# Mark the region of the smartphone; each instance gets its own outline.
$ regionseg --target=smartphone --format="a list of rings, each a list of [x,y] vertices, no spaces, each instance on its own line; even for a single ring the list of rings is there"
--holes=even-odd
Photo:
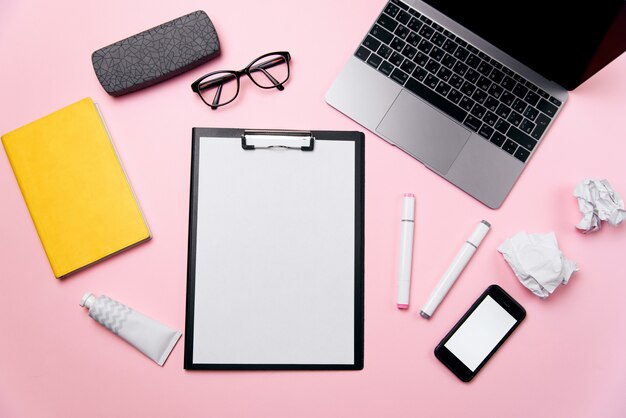
[[[470,382],[491,357],[520,324],[526,315],[525,309],[500,287],[496,284],[489,286],[437,346],[434,351],[436,357],[459,378],[465,382]]]

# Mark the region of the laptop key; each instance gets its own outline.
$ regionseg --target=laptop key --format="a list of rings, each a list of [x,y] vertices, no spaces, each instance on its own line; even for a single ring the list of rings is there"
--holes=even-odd
[[[484,103],[488,96],[485,92],[479,89],[478,89],[472,94],[472,98],[479,103]]]
[[[509,123],[502,119],[498,119],[494,126],[496,130],[497,130],[503,134],[506,134],[507,130],[509,129],[510,125]]]
[[[495,83],[493,83],[489,89],[488,91],[490,95],[494,96],[496,99],[500,98],[502,93],[503,93],[504,89]]]
[[[407,59],[408,60],[404,60],[404,61],[400,68],[405,72],[409,74],[410,74],[414,71],[417,66],[414,62],[410,61]]]
[[[494,132],[494,129],[491,127],[483,123],[478,132],[480,135],[487,139],[491,139],[490,138]]]
[[[493,112],[489,111],[488,110],[485,114],[485,115],[483,118],[483,122],[487,123],[490,126],[494,126],[498,118]]]
[[[527,149],[532,151],[536,145],[537,141],[520,130],[516,126],[511,126],[511,127],[506,134],[507,137],[510,138]]]
[[[382,57],[386,59],[390,57],[390,56],[393,52],[393,50],[386,45],[381,45],[381,46],[378,51],[378,54],[382,56]]]
[[[424,84],[434,90],[440,80],[435,76],[431,74],[428,74],[425,79],[424,82]]]
[[[479,119],[483,119],[482,118],[485,114],[486,110],[483,106],[478,103],[476,103],[472,109],[470,113]]]
[[[415,79],[410,77],[405,86],[406,88],[418,96],[443,112],[459,122],[462,122],[467,114],[468,113],[447,99],[429,89]]]
[[[515,99],[511,106],[514,110],[521,114],[525,110],[526,106],[526,103],[522,100],[518,98],[516,99]]]
[[[462,76],[466,73],[469,68],[467,65],[460,61],[456,61],[458,62],[454,65],[453,70],[456,73]]]
[[[492,83],[489,80],[489,79],[484,76],[480,76],[480,77],[476,83],[479,88],[485,91],[487,91]]]
[[[409,6],[402,2],[403,1],[397,0],[391,0],[393,3],[399,7],[404,10],[409,10]]]
[[[441,81],[437,86],[435,90],[438,93],[445,97],[450,91],[452,87],[443,81]]]
[[[489,79],[493,81],[495,83],[499,83],[503,80],[504,76],[504,75],[500,70],[496,69],[494,69],[489,75]]]
[[[499,105],[499,101],[494,97],[489,96],[483,105],[488,109],[494,113]]]
[[[527,134],[531,134],[535,126],[535,124],[527,119],[523,119],[518,128]]]
[[[408,74],[404,73],[404,72],[397,68],[396,67],[391,74],[390,78],[402,85],[408,80]]]
[[[506,119],[508,116],[510,112],[510,108],[502,104],[499,104],[498,108],[496,110],[496,114],[504,119]]]
[[[506,139],[506,137],[502,134],[501,133],[496,131],[497,132],[494,132],[490,140],[490,141],[499,147],[501,147],[505,141]]]
[[[439,69],[442,66],[431,58],[426,65],[425,68],[430,72],[434,74],[436,74]]]
[[[373,28],[371,29],[370,33],[372,36],[386,44],[388,44],[392,41],[394,37],[393,34],[380,26],[376,24],[375,24]]]
[[[394,32],[395,35],[402,39],[404,39],[409,35],[410,31],[408,28],[400,24]]]
[[[442,58],[441,63],[446,67],[450,69],[452,69],[455,65],[457,62],[457,60],[449,54],[446,53],[444,57]]]
[[[514,156],[522,162],[526,162],[530,153],[528,153],[530,152],[522,147],[518,147],[517,151],[514,154]]]
[[[423,23],[418,20],[418,19],[414,17],[413,16],[409,22],[408,22],[407,26],[412,30],[416,32],[419,31],[419,30],[423,24]]]
[[[463,94],[457,90],[455,89],[451,89],[447,96],[452,102],[456,104],[459,103],[459,102],[463,96]]]
[[[511,106],[514,100],[515,100],[515,96],[511,93],[507,92],[503,92],[500,98],[501,101],[508,106]]]
[[[463,124],[471,129],[476,132],[480,129],[481,124],[480,120],[471,115],[468,115]]]
[[[375,54],[371,54],[371,55],[367,61],[367,63],[376,68],[380,65],[383,60],[381,57]]]
[[[475,90],[475,86],[470,83],[466,81],[465,81],[461,87],[460,90],[465,94],[469,96],[471,96]]]
[[[433,28],[429,27],[431,26],[423,25],[418,32],[418,33],[426,39],[430,39],[434,32]]]
[[[417,50],[413,47],[409,45],[406,45],[404,49],[403,48],[402,53],[406,58],[411,59],[413,59],[415,56],[417,52]]]
[[[544,114],[540,113],[537,117],[535,121],[536,125],[535,129],[532,131],[531,136],[536,139],[538,140],[543,134],[550,122],[550,119],[546,116]]]
[[[400,10],[401,9],[397,6],[391,3],[389,3],[386,7],[384,11],[386,13],[392,17],[394,17]]]
[[[464,82],[464,79],[456,74],[452,74],[452,75],[450,78],[449,83],[454,87],[458,89],[461,87]]]
[[[363,42],[363,45],[375,52],[380,47],[381,43],[380,41],[368,35]]]
[[[431,37],[431,41],[436,45],[440,47],[443,45],[446,40],[446,37],[441,33],[436,33]]]
[[[467,96],[463,96],[460,101],[459,104],[463,110],[470,111],[474,105],[475,103],[474,101]]]
[[[429,57],[427,55],[420,51],[419,50],[416,54],[416,55],[413,60],[417,65],[424,67],[428,61],[429,59]]]
[[[366,61],[370,54],[370,51],[366,48],[364,46],[360,46],[355,53],[355,56],[359,58],[364,61]]]
[[[539,112],[539,111],[531,106],[528,106],[524,112],[523,115],[524,116],[529,119],[529,120],[534,121],[537,116]]]
[[[395,67],[393,65],[386,61],[384,61],[380,66],[378,69],[379,71],[387,76],[389,76]]]
[[[520,83],[519,83],[514,87],[513,92],[516,96],[520,98],[524,98],[528,92],[529,91],[527,87],[524,86]]]
[[[450,54],[451,54],[455,51],[458,46],[455,42],[450,39],[447,39],[444,43],[442,47],[444,50]]]
[[[450,79],[452,75],[452,72],[448,69],[444,67],[443,67],[437,72],[437,76],[444,81],[448,82]]]
[[[417,67],[413,73],[413,77],[414,77],[420,81],[423,81],[428,74],[428,72],[424,69],[420,67]]]
[[[516,143],[510,140],[506,140],[502,148],[504,150],[510,154],[513,154],[516,150],[518,146]]]
[[[461,47],[460,47],[458,48],[457,48],[453,55],[454,55],[454,57],[461,61],[463,61],[468,57],[469,53],[468,51]]]
[[[412,16],[407,12],[403,10],[402,10],[395,16],[396,20],[400,21],[401,23],[405,25],[408,23]]]
[[[507,90],[510,91],[513,89],[516,83],[511,77],[507,76],[504,77],[504,78],[499,84]],[[503,70],[507,70],[506,66]]]
[[[524,98],[525,101],[531,105],[534,106],[537,104],[540,98],[539,95],[532,91],[529,91],[525,97]]]
[[[468,58],[465,60],[466,64],[472,68],[476,69],[479,65],[481,61],[476,55],[472,54],[470,54]]]
[[[411,32],[411,34],[407,37],[406,42],[413,46],[413,47],[417,47],[422,38],[420,36],[413,32]]]
[[[538,102],[537,107],[538,109],[543,112],[549,116],[553,117],[558,109],[558,108],[544,99],[542,99]]]
[[[427,54],[429,53],[433,46],[434,45],[425,39],[421,39],[423,40],[418,44],[417,48],[424,53]]]
[[[492,70],[493,68],[492,66],[484,61],[482,61],[477,68],[478,71],[485,76],[488,76]]]
[[[520,114],[515,111],[512,111],[507,119],[508,122],[515,126],[518,126],[522,120],[523,118]]]
[[[391,48],[399,52],[401,52],[404,48],[406,44],[402,40],[397,37],[395,37],[391,42],[389,45],[391,46]]]
[[[475,82],[479,79],[480,75],[478,72],[470,68],[465,74],[464,77],[467,80],[472,83],[477,83]]]
[[[443,57],[445,53],[443,50],[435,46],[434,46],[428,55],[437,61],[440,61]]]
[[[554,97],[550,96],[549,100],[550,102],[558,107],[559,106],[561,106],[562,102]]]
[[[387,15],[385,14],[381,14],[377,21],[378,24],[382,27],[383,27],[389,31],[392,32],[398,27],[398,23],[393,19]]]
[[[389,60],[393,65],[397,67],[401,65],[404,59],[404,57],[398,53],[394,51],[389,59]]]

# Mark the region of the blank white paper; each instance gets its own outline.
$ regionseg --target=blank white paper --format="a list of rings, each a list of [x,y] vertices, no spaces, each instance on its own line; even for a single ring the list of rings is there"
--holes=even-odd
[[[193,356],[194,363],[237,364],[354,364],[355,285],[355,143],[351,141],[316,141],[313,152],[279,149],[242,150],[240,141],[232,138],[200,138],[199,161]]]

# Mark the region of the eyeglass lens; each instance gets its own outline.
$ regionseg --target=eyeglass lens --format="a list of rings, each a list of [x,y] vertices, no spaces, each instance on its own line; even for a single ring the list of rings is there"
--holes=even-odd
[[[268,55],[270,56],[263,57],[252,63],[249,68],[250,75],[254,82],[261,87],[266,88],[276,87],[280,90],[282,90],[282,84],[287,81],[289,74],[289,69],[285,57],[281,55]]]
[[[205,103],[210,106],[217,106],[229,103],[234,100],[237,95],[239,87],[239,83],[235,74],[231,72],[218,72],[208,76],[199,83],[198,88],[199,93]]]

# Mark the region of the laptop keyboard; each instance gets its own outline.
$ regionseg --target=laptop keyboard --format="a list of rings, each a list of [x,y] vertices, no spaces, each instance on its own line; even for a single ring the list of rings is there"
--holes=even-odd
[[[407,5],[397,0],[392,0],[387,5],[355,53],[357,57],[457,121],[523,162],[527,160],[561,105],[560,101],[515,72]]]

